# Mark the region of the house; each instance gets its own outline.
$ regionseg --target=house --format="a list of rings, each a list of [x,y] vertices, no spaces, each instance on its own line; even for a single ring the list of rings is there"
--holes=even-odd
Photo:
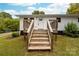
[[[79,15],[73,14],[69,15],[61,14],[49,14],[47,15],[15,15],[18,16],[20,19],[20,31],[23,31],[25,28],[25,25],[26,27],[27,29],[28,26],[27,24],[27,27],[25,24],[24,26],[24,21],[28,19],[29,20],[34,20],[34,29],[47,29],[47,22],[49,19],[49,22],[54,22],[52,21],[57,20],[57,24],[58,22],[57,27],[57,31],[60,32],[64,31],[65,24],[66,26],[68,22],[73,22],[77,24],[79,27]]]
[[[15,15],[18,16],[20,19],[20,31],[22,34],[23,30],[28,30],[25,32],[30,33],[29,36],[29,42],[30,46],[27,48],[30,50],[40,50],[38,49],[45,50],[45,49],[50,50],[52,48],[51,45],[52,40],[51,42],[51,37],[50,33],[58,33],[56,32],[61,33],[64,31],[65,24],[66,26],[68,22],[73,22],[77,24],[79,27],[79,15],[73,14],[47,14],[43,15]],[[49,41],[47,41],[48,38]],[[41,46],[42,47],[39,46],[40,44]],[[49,34],[46,34],[47,33]]]

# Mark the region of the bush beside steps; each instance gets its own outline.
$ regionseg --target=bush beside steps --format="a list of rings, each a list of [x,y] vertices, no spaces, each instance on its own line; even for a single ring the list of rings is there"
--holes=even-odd
[[[65,35],[76,38],[77,37],[79,37],[79,32],[78,34],[79,29],[77,25],[75,23],[71,22],[69,23],[65,26],[65,32],[64,30]]]
[[[18,37],[19,36],[19,32],[12,32],[12,37]]]

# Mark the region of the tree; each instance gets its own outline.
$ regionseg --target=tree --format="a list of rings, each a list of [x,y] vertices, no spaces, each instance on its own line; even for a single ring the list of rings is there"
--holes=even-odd
[[[69,14],[79,14],[79,3],[71,3],[69,8],[68,8],[66,13]]]
[[[40,13],[38,12],[40,11],[36,10],[32,12],[33,15],[38,14]]]
[[[1,12],[0,15],[1,18],[8,18],[12,19],[12,17],[9,13],[3,12]]]
[[[10,14],[5,12],[1,12],[0,15],[0,33],[9,32],[14,31],[18,31],[19,29],[19,20],[17,19],[13,19],[11,15]]]
[[[12,19],[6,18],[5,21],[6,31],[15,31],[19,30],[19,20],[17,19]]]
[[[36,10],[31,13],[34,15],[46,14],[45,13],[44,11],[40,11]]]
[[[1,24],[0,25],[0,33],[4,33],[5,31],[5,25]]]
[[[40,11],[40,14],[46,14],[42,11]]]
[[[5,31],[5,23],[3,18],[0,18],[0,33],[6,32]]]

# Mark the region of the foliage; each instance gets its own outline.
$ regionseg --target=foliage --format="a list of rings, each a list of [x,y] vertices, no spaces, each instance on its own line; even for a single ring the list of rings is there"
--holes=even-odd
[[[44,11],[40,11],[36,10],[31,13],[34,15],[46,14],[45,13]]]
[[[6,31],[15,31],[19,30],[19,20],[17,19],[5,19],[5,21]]]
[[[40,10],[39,14],[45,14],[45,12],[41,11]]]
[[[1,19],[0,22],[0,33],[4,32],[17,31],[19,30],[19,21],[20,20],[16,19],[4,18],[6,19]]]
[[[12,16],[8,13],[4,12],[0,12],[0,17],[4,18],[8,18],[12,19]]]
[[[79,36],[78,31],[79,31],[77,25],[75,23],[71,22],[72,23],[68,23],[66,27],[65,25],[65,31],[64,31],[66,35],[73,37],[78,37]]]
[[[18,37],[19,36],[19,32],[13,32],[12,35],[12,37]]]
[[[5,26],[2,24],[0,24],[0,33],[6,32],[5,31]]]
[[[69,8],[67,10],[67,14],[79,14],[79,3],[71,3]]]
[[[17,19],[13,19],[10,14],[3,12],[1,12],[0,15],[1,16],[0,19],[0,33],[9,32],[14,31],[18,31],[19,29],[19,20]]]

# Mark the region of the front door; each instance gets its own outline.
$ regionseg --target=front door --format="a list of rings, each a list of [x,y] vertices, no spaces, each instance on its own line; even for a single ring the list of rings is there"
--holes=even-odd
[[[45,19],[40,18],[36,20],[35,21],[35,25],[34,23],[35,29],[39,30],[40,29],[47,29],[47,23]]]
[[[38,29],[43,29],[44,27],[44,20],[43,19],[39,19],[38,24]]]

